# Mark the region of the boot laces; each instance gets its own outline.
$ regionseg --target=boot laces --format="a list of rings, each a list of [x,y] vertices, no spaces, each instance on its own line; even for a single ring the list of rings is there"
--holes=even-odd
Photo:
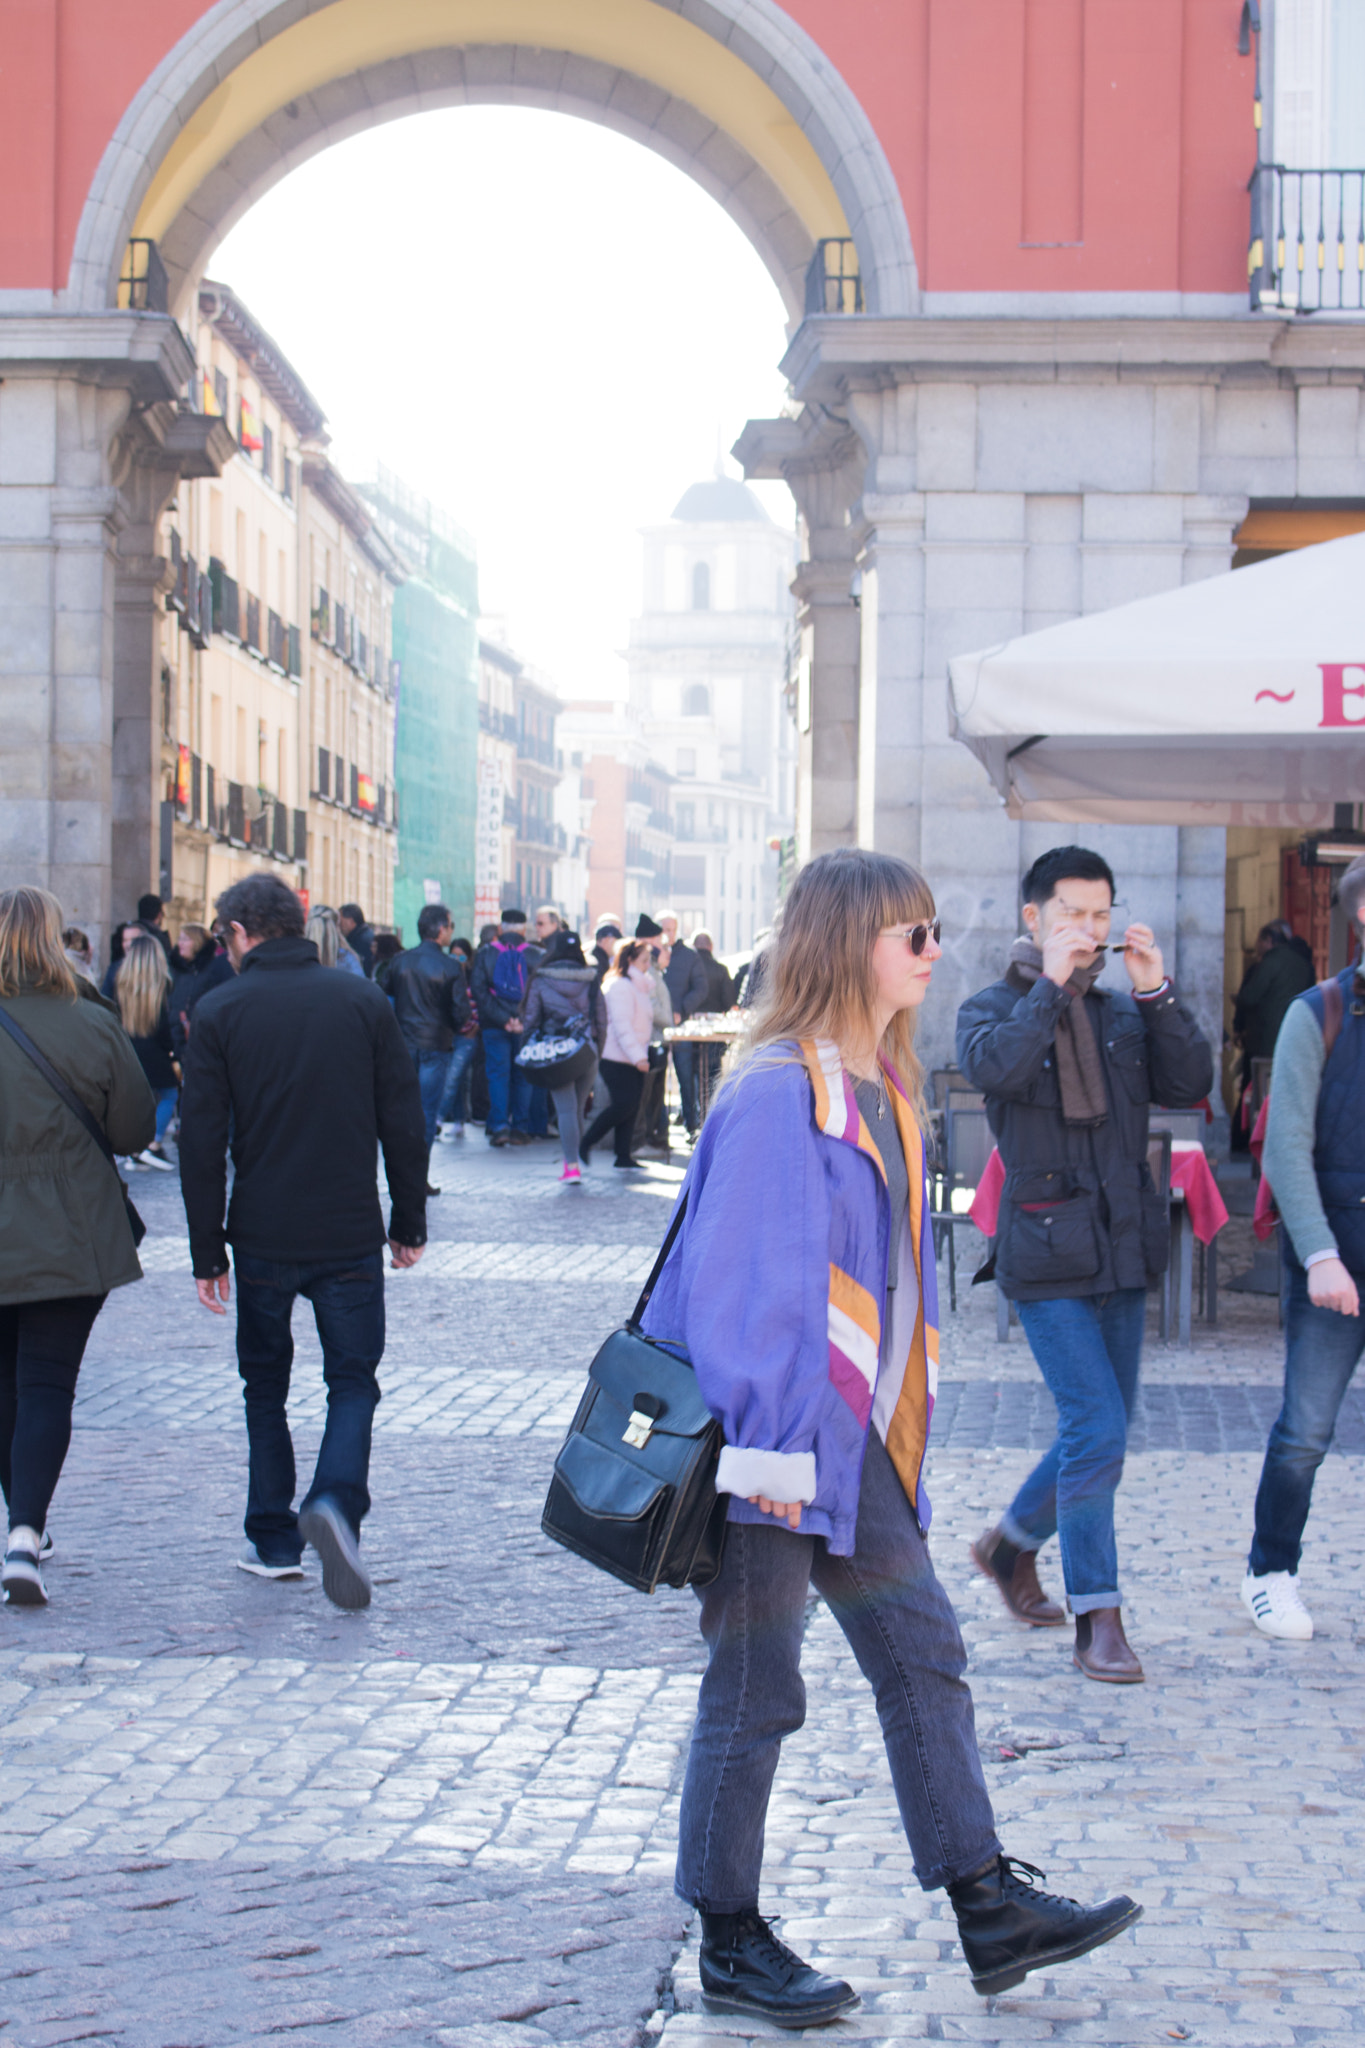
[[[1003,1854],[1000,1860],[1002,1875],[1005,1885],[1031,1899],[1048,1899],[1078,1907],[1080,1902],[1063,1895],[1049,1893],[1045,1889],[1046,1872],[1023,1860]]]
[[[777,1937],[769,1923],[755,1911],[744,1916],[738,1924],[736,1932],[752,1937],[772,1959],[780,1962],[792,1970],[798,1970],[806,1967],[802,1960]]]

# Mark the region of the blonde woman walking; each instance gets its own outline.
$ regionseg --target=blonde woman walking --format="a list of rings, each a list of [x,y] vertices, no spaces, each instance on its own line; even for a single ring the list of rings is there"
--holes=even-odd
[[[163,948],[153,939],[141,934],[128,944],[114,974],[114,994],[120,1016],[156,1102],[156,1122],[153,1142],[134,1156],[135,1164],[171,1173],[175,1165],[165,1151],[164,1137],[176,1110],[180,1082],[169,1008],[171,974]]]
[[[47,1597],[40,1562],[51,1550],[45,1519],[68,1450],[75,1385],[89,1333],[109,1291],[142,1277],[116,1167],[95,1133],[116,1153],[135,1153],[151,1141],[156,1123],[153,1096],[124,1030],[92,985],[76,976],[63,951],[61,906],[45,890],[20,888],[0,893],[0,1479],[8,1509],[8,1539],[3,1568],[4,1599],[14,1605],[43,1605]]]
[[[686,1180],[684,1223],[643,1319],[652,1339],[684,1348],[725,1438],[716,1484],[730,1499],[722,1568],[700,1595],[700,1627],[709,1649],[681,1803],[677,1892],[701,1911],[700,1980],[705,2007],[794,2028],[831,2022],[859,2003],[853,1987],[807,1964],[776,1938],[758,1910],[766,1809],[783,1737],[803,1725],[806,1696],[799,1669],[808,1588],[824,1598],[873,1690],[898,1807],[923,1889],[947,1888],[976,1991],[991,1995],[1109,1940],[1140,1913],[1126,1896],[1090,1909],[1038,1889],[1041,1872],[1004,1854],[980,1766],[962,1635],[930,1560],[924,1464],[937,1377],[937,1292],[922,1137],[924,1109],[912,1029],[941,949],[933,899],[924,878],[899,858],[849,848],[810,861],[788,895],[749,1052],[704,1123]]]
[[[311,910],[306,921],[304,937],[317,945],[321,966],[342,970],[364,978],[363,964],[343,933],[338,912],[329,906],[318,905]]]

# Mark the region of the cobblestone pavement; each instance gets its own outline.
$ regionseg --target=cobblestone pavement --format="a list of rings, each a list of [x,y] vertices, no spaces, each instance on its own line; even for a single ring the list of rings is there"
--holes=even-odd
[[[560,1190],[550,1146],[497,1156],[471,1141],[441,1151],[428,1258],[389,1285],[390,1330],[365,1539],[377,1590],[366,1614],[338,1614],[317,1583],[269,1586],[235,1571],[246,1463],[231,1328],[194,1304],[175,1181],[138,1174],[149,1279],[110,1300],[83,1372],[72,1451],[54,1507],[49,1609],[0,1613],[0,2038],[33,2048],[92,2038],[162,2048],[261,2040],[621,2048],[661,2034],[667,2047],[776,2037],[707,2019],[697,2010],[695,1940],[670,1889],[678,1785],[700,1661],[691,1596],[637,1597],[548,1544],[537,1526],[547,1467],[597,1341],[628,1310],[664,1225],[678,1170]],[[971,1993],[944,1900],[915,1886],[866,1689],[824,1609],[809,1610],[807,1727],[787,1745],[771,1810],[764,1898],[790,1939],[856,1980],[865,2005],[827,2039],[1311,2044],[1365,2031],[1359,1867],[1365,1788],[1360,1706],[1363,1409],[1353,1394],[1319,1488],[1303,1573],[1319,1632],[1310,1646],[1274,1645],[1254,1634],[1237,1601],[1250,1499],[1276,1395],[1281,1350],[1273,1300],[1229,1294],[1189,1350],[1150,1343],[1120,1514],[1126,1613],[1150,1677],[1143,1689],[1098,1688],[1071,1670],[1066,1633],[1017,1631],[965,1551],[1050,1435],[1051,1408],[1018,1328],[1002,1347],[964,1241],[960,1315],[949,1324],[931,1464],[935,1558],[968,1635],[982,1749],[1007,1844],[1080,1897],[1128,1887],[1147,1907],[1135,1935],[995,2002]],[[297,1318],[296,1437],[304,1473],[322,1423],[316,1340],[305,1312]],[[1250,1263],[1245,1224],[1233,1222],[1224,1271]]]

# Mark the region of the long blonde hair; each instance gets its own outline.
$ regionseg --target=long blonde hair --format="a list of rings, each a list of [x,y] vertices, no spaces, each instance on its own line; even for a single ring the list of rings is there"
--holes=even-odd
[[[25,993],[43,993],[78,999],[77,979],[62,944],[63,912],[56,898],[46,890],[26,885],[0,892],[0,996],[11,997]]]
[[[802,869],[783,905],[777,939],[765,962],[764,990],[733,1078],[738,1079],[749,1064],[780,1044],[823,1037],[843,1047],[872,1038],[876,1021],[876,989],[871,952],[883,928],[934,919],[935,902],[926,880],[908,863],[895,856],[854,848],[841,848],[817,856]],[[914,1050],[915,1011],[899,1011],[882,1034],[879,1052],[901,1081],[922,1129],[927,1123],[922,1066]]]
[[[156,1029],[172,977],[160,944],[149,936],[137,938],[126,950],[115,975],[115,995],[124,1027],[130,1038],[150,1037]]]

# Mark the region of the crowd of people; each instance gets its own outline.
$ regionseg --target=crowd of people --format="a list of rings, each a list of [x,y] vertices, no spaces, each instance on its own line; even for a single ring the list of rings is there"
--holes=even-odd
[[[735,994],[702,934],[681,943],[674,918],[599,923],[590,955],[552,911],[506,913],[466,948],[442,904],[423,909],[415,948],[385,948],[354,906],[311,912],[274,876],[237,882],[217,900],[214,933],[190,926],[171,947],[155,897],[118,931],[103,985],[53,897],[34,887],[0,892],[0,1476],[9,1510],[4,1597],[17,1607],[46,1601],[47,1514],[67,1450],[79,1362],[108,1292],[139,1278],[138,1225],[117,1159],[161,1160],[180,1088],[179,1166],[196,1291],[206,1311],[227,1314],[234,1272],[249,1465],[241,1570],[269,1580],[299,1578],[310,1545],[335,1605],[365,1607],[372,1591],[360,1544],[385,1335],[383,1254],[410,1268],[426,1245],[431,1151],[445,1116],[467,1122],[473,1061],[482,1052],[490,1144],[530,1141],[533,1102],[554,1103],[567,1181],[610,1134],[619,1168],[662,1103],[662,1030]],[[805,1717],[799,1666],[808,1587],[821,1591],[874,1689],[893,1782],[921,1885],[948,1891],[976,1989],[993,1994],[1110,1940],[1141,1912],[1125,1895],[1088,1908],[1052,1895],[1001,1845],[979,1763],[963,1640],[930,1558],[924,1467],[937,1379],[937,1292],[914,1016],[928,996],[942,931],[927,882],[902,860],[849,848],[808,862],[748,976],[759,997],[740,1056],[704,1123],[680,1065],[681,1117],[695,1143],[643,1330],[686,1354],[725,1439],[714,1483],[729,1505],[720,1571],[699,1593],[708,1652],[682,1799],[677,1889],[702,1915],[702,1995],[710,2008],[800,2027],[838,2018],[857,1996],[780,1943],[758,1910],[765,1810],[782,1741]],[[1005,1173],[989,1271],[1013,1303],[1058,1413],[1055,1442],[971,1552],[1021,1625],[1074,1628],[1072,1662],[1087,1680],[1135,1685],[1146,1675],[1124,1631],[1114,1509],[1136,1397],[1147,1295],[1169,1256],[1169,1214],[1147,1164],[1149,1109],[1197,1106],[1212,1087],[1213,1055],[1145,923],[1114,933],[1115,879],[1100,854],[1075,845],[1045,852],[1023,878],[1020,936],[998,978],[960,1008],[958,1067],[983,1095]],[[1339,878],[1357,961],[1287,999],[1277,1028],[1264,1163],[1280,1214],[1287,1282],[1285,1397],[1265,1455],[1241,1600],[1269,1637],[1312,1637],[1297,1578],[1314,1481],[1365,1342],[1365,1178],[1359,1128],[1365,1096],[1365,857]],[[293,1305],[310,1302],[322,1347],[328,1415],[314,1473],[299,1505],[287,1413]],[[1036,1560],[1057,1536],[1067,1609],[1043,1593]],[[1098,986],[1109,954],[1120,956],[1128,987]],[[391,1201],[386,1223],[376,1189],[381,1152]]]

